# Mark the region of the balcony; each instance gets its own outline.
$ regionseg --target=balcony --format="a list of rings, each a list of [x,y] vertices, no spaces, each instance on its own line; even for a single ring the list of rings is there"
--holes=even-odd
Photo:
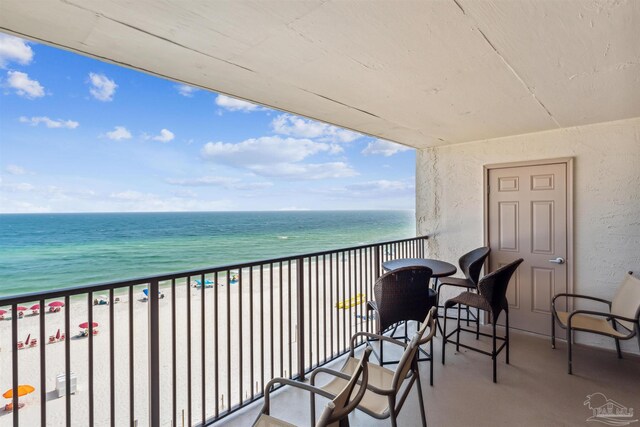
[[[217,421],[260,398],[266,381],[277,375],[301,380],[314,368],[340,357],[348,348],[351,334],[363,330],[372,331],[372,321],[367,315],[364,302],[372,296],[372,284],[380,274],[381,262],[398,257],[425,256],[426,236],[409,239],[275,259],[82,287],[0,298],[0,306],[12,316],[3,322],[0,383],[16,388],[21,384],[35,385],[36,393],[12,401],[14,407],[26,402],[26,407],[0,417],[0,426],[11,418],[16,425],[56,424],[79,425],[123,424],[176,425],[197,425]],[[56,390],[56,378],[62,373],[64,380],[62,398]],[[65,307],[52,310],[49,304],[56,301]],[[39,304],[40,314],[31,314],[34,304]],[[73,394],[72,379],[77,378],[77,392]]]
[[[36,393],[12,400],[14,407],[26,403],[20,410],[0,415],[0,425],[132,425],[187,426],[207,424],[249,426],[256,416],[266,382],[276,375],[301,380],[316,366],[338,364],[348,348],[348,339],[355,331],[372,331],[372,322],[362,302],[370,298],[383,261],[400,257],[425,256],[426,236],[409,239],[255,262],[83,287],[1,298],[0,306],[18,314],[20,306],[41,305],[40,315],[12,316],[3,322],[0,383],[16,389],[21,384],[33,384]],[[515,332],[512,339],[512,363],[507,367],[500,357],[499,384],[491,383],[489,360],[475,352],[450,352],[445,366],[440,364],[440,334],[435,343],[434,387],[428,387],[428,364],[422,362],[424,397],[430,425],[491,425],[499,422],[509,425],[581,425],[591,414],[583,403],[590,394],[598,392],[630,408],[637,404],[637,385],[640,381],[640,364],[635,360],[618,360],[606,350],[580,349],[576,353],[576,374],[566,375],[566,347],[551,350],[548,338]],[[273,412],[298,425],[308,425],[308,396],[285,388],[276,393]],[[400,425],[418,425],[417,394],[412,393],[400,416]],[[352,425],[387,425],[358,412],[351,417]],[[50,312],[47,306],[53,301],[64,302],[64,308]],[[55,380],[62,373],[62,385]],[[76,325],[88,321],[84,329]],[[70,384],[74,375],[78,386]]]

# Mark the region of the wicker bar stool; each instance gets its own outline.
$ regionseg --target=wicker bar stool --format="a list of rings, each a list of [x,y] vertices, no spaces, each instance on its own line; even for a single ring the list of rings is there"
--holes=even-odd
[[[465,288],[468,292],[477,292],[477,286],[481,270],[484,263],[491,251],[489,247],[480,247],[462,255],[459,259],[459,265],[461,270],[465,277],[464,278],[446,277],[441,279],[436,290],[438,294],[438,307],[441,308],[440,301],[440,294],[443,286],[448,286]],[[468,327],[470,321],[476,322],[476,339],[479,339],[479,315],[480,309],[476,309],[476,313],[471,320],[472,313],[467,305],[466,310],[466,321]],[[447,316],[446,309],[443,316]]]
[[[420,323],[425,319],[431,308],[437,304],[437,293],[429,287],[432,270],[426,267],[419,267],[415,266],[396,269],[386,273],[376,280],[374,287],[374,301],[368,301],[367,308],[375,313],[376,325],[376,333],[380,335],[393,327],[391,336],[408,342],[408,323],[405,327],[404,336],[400,337],[394,336],[400,323],[412,320]],[[433,378],[433,365],[430,358],[433,353],[433,342],[430,340],[430,353],[420,349],[422,356],[418,361],[429,361],[431,377],[430,382],[432,386]],[[397,364],[397,360],[384,360],[384,341],[380,341],[380,353],[373,352],[381,366],[388,364]]]
[[[509,327],[508,304],[506,297],[506,290],[512,275],[524,259],[518,259],[500,268],[495,271],[484,276],[478,283],[478,293],[464,292],[454,298],[447,300],[444,306],[446,310],[457,305],[458,311],[457,328],[447,335],[446,328],[446,316],[444,320],[444,325],[442,351],[442,364],[445,365],[445,350],[447,342],[455,343],[457,352],[460,346],[492,357],[493,363],[493,382],[497,382],[496,369],[496,362],[497,356],[506,346],[506,363],[509,364]],[[492,338],[492,351],[488,352],[465,344],[460,343],[460,331],[479,333],[473,330],[462,328],[460,324],[460,309],[461,305],[472,307],[488,312],[491,316],[492,334],[480,333],[478,334]],[[496,329],[497,319],[503,310],[505,314],[505,337],[496,337]],[[502,345],[497,349],[496,340],[503,340]],[[449,338],[456,333],[455,341]]]

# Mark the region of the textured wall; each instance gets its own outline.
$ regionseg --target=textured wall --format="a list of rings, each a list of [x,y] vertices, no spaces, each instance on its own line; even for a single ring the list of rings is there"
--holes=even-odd
[[[640,272],[640,118],[625,120],[476,142],[418,150],[416,169],[416,216],[419,235],[429,234],[430,255],[436,258],[455,262],[461,254],[483,244],[483,165],[488,164],[574,156],[574,291],[611,299],[625,272],[629,270]],[[613,348],[613,339],[590,336],[578,336],[578,341]],[[639,352],[636,338],[623,344],[626,351]],[[587,303],[577,307],[594,307]]]

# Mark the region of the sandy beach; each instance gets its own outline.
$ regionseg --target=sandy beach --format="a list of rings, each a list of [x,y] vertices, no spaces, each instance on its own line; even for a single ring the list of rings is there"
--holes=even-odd
[[[241,397],[246,400],[273,376],[289,376],[292,370],[297,373],[296,330],[296,266],[285,264],[262,269],[262,287],[260,268],[253,268],[253,287],[248,269],[241,271],[241,284],[226,284],[226,277],[220,276],[215,287],[206,289],[189,287],[184,279],[175,282],[177,399],[178,426],[182,426],[182,413],[188,426],[188,329],[187,303],[191,301],[191,406],[192,424],[202,420],[202,368],[204,359],[206,416],[210,417],[239,403]],[[336,309],[336,303],[362,292],[364,302],[371,293],[363,289],[371,287],[373,280],[359,276],[368,270],[353,257],[345,262],[334,262],[333,278],[328,277],[328,261],[323,272],[322,263],[308,262],[305,266],[305,366],[316,363],[345,345],[352,332],[367,328],[356,315],[363,315],[365,304],[357,304],[348,309]],[[140,426],[146,425],[148,417],[148,304],[143,301],[143,286],[135,288],[131,304],[127,289],[114,293],[121,301],[114,305],[116,425],[126,425],[129,421],[129,313],[132,306],[134,320],[133,337],[135,406],[134,415]],[[19,384],[32,384],[36,391],[19,399],[26,405],[20,410],[20,424],[27,426],[40,425],[40,345],[46,345],[47,425],[65,425],[65,396],[58,398],[55,389],[56,376],[64,372],[65,342],[39,343],[36,347],[19,350]],[[71,370],[77,377],[77,393],[71,397],[72,426],[88,426],[89,373],[88,360],[88,338],[79,336],[79,324],[88,320],[88,305],[86,294],[80,299],[75,299],[59,313],[46,313],[45,336],[55,335],[58,329],[64,332],[64,310],[70,310]],[[94,397],[95,425],[110,425],[109,305],[92,306],[94,321],[99,323],[94,341]],[[165,296],[160,301],[160,341],[161,425],[170,427],[172,418],[172,327],[171,318],[172,296],[170,283],[162,283],[161,289]],[[11,320],[0,321],[0,386],[2,393],[11,387]],[[30,334],[39,339],[40,315],[27,315],[19,321],[18,339],[23,340]],[[0,427],[12,425],[12,415],[0,410]],[[204,352],[202,344],[203,331],[202,300],[204,294]],[[216,280],[213,274],[206,279]],[[253,351],[253,371],[251,361]]]

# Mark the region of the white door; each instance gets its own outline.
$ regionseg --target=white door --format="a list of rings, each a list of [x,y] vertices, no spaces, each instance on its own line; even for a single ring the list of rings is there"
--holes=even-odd
[[[567,291],[567,163],[558,163],[533,166],[511,167],[489,169],[488,233],[491,250],[489,261],[490,272],[519,258],[525,259],[512,278],[507,291],[511,327],[550,336],[551,311],[550,306],[554,294]]]

